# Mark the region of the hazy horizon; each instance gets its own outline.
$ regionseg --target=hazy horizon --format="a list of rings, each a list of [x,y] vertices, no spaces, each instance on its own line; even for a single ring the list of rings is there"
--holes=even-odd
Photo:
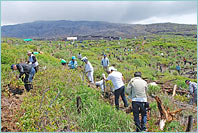
[[[116,22],[112,22],[102,21],[97,21],[83,20],[36,20],[34,21],[22,23],[13,24],[1,25],[2,26],[18,25],[20,24],[31,23],[42,21],[44,22],[47,21],[45,22],[50,21],[81,21],[96,22],[100,22],[115,23],[116,24]],[[157,24],[159,23],[148,23],[144,24],[138,23],[133,23],[135,24],[142,25]],[[130,26],[130,23],[117,23],[118,24],[129,24]],[[175,22],[160,22],[163,23],[173,23]],[[186,23],[174,23],[176,24],[184,24]],[[195,25],[197,24],[185,24],[187,25]]]

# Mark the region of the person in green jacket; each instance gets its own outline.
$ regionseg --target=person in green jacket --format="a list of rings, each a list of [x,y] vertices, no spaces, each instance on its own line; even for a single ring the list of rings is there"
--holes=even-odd
[[[66,65],[67,62],[63,59],[62,58],[60,63],[63,65]]]
[[[136,132],[146,131],[147,113],[147,112],[146,108],[148,104],[147,102],[147,98],[146,91],[148,87],[147,86],[147,82],[142,79],[141,76],[141,72],[135,72],[134,74],[134,78],[132,78],[130,82],[129,82],[127,87],[126,92],[127,93],[129,94],[129,98],[133,99],[132,100],[132,106],[134,118],[135,123],[136,127]],[[140,123],[139,116],[139,112],[141,115],[141,121]]]

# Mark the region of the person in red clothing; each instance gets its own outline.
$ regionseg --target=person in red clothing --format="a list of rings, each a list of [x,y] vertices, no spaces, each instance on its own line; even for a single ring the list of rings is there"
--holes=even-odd
[[[184,65],[186,65],[187,61],[185,57],[183,57]]]

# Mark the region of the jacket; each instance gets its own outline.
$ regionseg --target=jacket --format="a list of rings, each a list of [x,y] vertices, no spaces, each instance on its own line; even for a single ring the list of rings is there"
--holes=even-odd
[[[77,61],[73,61],[71,60],[68,65],[70,68],[70,69],[74,69],[77,68],[78,64],[77,65]]]
[[[143,78],[137,77],[133,77],[135,78],[132,78],[128,85],[126,89],[126,93],[129,94],[129,98],[133,99],[134,98],[147,98],[146,93],[147,88],[148,90],[147,82],[142,79]]]
[[[20,73],[19,77],[20,79],[23,74],[24,74],[28,75],[31,71],[32,69],[32,65],[20,63],[21,64],[16,64],[16,66],[18,70]]]
[[[109,61],[107,57],[102,59],[101,64],[105,67],[109,66]]]

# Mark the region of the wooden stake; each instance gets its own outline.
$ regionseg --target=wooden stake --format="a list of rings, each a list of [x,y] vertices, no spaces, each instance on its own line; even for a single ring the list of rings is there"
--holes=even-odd
[[[176,93],[177,85],[174,85],[172,97],[174,97]]]
[[[189,115],[188,120],[187,129],[186,127],[186,132],[190,132],[192,130],[193,122],[193,116],[191,115]]]
[[[77,110],[79,114],[82,108],[82,101],[80,96],[77,96]]]

